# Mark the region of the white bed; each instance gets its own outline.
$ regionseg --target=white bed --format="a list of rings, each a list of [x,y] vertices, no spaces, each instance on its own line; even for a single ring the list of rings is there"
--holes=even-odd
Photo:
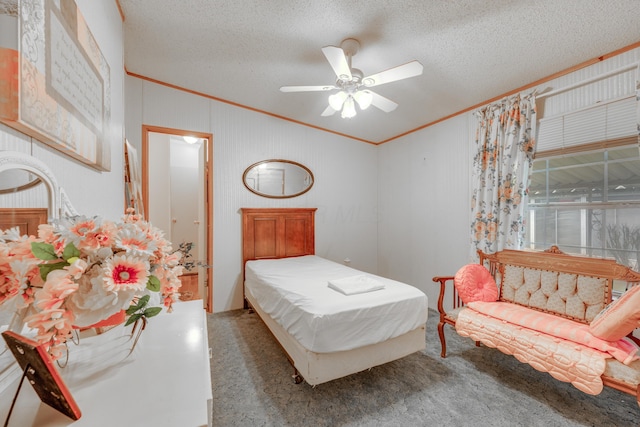
[[[426,295],[415,287],[385,278],[365,273],[314,255],[314,209],[243,209],[243,258],[245,263],[244,292],[246,302],[260,317],[281,345],[295,369],[294,377],[297,383],[303,379],[312,386],[368,369],[408,355],[425,348],[425,327],[428,307]],[[351,295],[346,295],[328,286],[329,281],[363,276],[383,289]]]

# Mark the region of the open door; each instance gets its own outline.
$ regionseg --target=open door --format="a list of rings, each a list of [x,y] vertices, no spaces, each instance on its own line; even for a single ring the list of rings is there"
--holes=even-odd
[[[212,167],[213,139],[212,134],[176,129],[142,125],[142,194],[145,218],[164,231],[167,238],[172,242],[175,250],[180,244],[191,245],[190,257],[196,264],[182,276],[181,299],[203,299],[204,308],[210,313],[213,308],[213,220]]]

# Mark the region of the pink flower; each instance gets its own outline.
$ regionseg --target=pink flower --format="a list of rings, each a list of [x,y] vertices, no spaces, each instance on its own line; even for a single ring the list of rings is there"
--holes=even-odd
[[[43,311],[60,309],[68,296],[77,291],[79,285],[73,281],[66,270],[54,270],[49,273],[42,289],[38,290],[35,295],[35,303],[36,307]]]
[[[182,256],[181,252],[175,252],[173,253],[168,255],[164,257],[164,262],[167,266],[172,267],[177,267],[182,258]]]
[[[84,219],[77,222],[69,228],[69,231],[78,237],[85,237],[97,227],[96,221],[93,219]]]
[[[143,231],[137,229],[128,223],[118,234],[116,238],[116,246],[132,254],[140,256],[152,256],[157,248],[156,242],[152,239]]]
[[[71,277],[76,280],[80,279],[80,278],[87,268],[89,266],[85,260],[78,258],[69,266],[65,267]]]
[[[163,303],[166,308],[168,313],[171,313],[173,310],[172,306],[173,302],[177,301],[178,297],[178,293],[171,293],[173,294],[166,295],[164,298]]]
[[[118,231],[117,225],[112,222],[105,221],[97,232],[95,237],[101,247],[110,247],[114,245],[115,241]]]
[[[14,257],[21,258],[34,258],[34,257],[31,251],[31,243],[36,241],[35,237],[31,236],[22,236],[18,240],[14,240],[10,246],[10,251],[9,255]]]
[[[106,290],[114,291],[134,289],[140,291],[145,289],[148,279],[150,266],[148,261],[138,258],[134,256],[130,256],[126,255],[117,255],[107,260],[106,264],[103,271],[104,277],[104,286]]]
[[[44,241],[44,242],[51,243],[58,239],[58,235],[55,234],[55,227],[50,224],[40,224],[38,227],[38,237]]]
[[[17,229],[12,229],[5,232],[0,232],[0,304],[19,295],[23,295],[23,301],[17,303],[17,307],[23,307],[29,304],[32,300],[29,290],[30,286],[42,284],[39,274],[38,265],[40,261],[34,257],[31,251],[31,243],[36,241],[34,237],[23,236],[19,236]]]
[[[65,342],[71,337],[74,317],[72,312],[62,309],[53,309],[51,310],[41,311],[27,317],[25,320],[28,326],[38,330],[36,340],[40,343],[50,343],[49,352],[54,360],[59,359],[66,350]]]
[[[58,239],[68,243],[71,242],[79,249],[82,244],[90,248],[93,242],[92,242],[89,234],[95,231],[101,224],[101,220],[97,218],[89,218],[82,216],[77,216],[58,220],[55,225],[55,231],[58,235]],[[88,243],[83,243],[83,241],[89,239]]]
[[[99,226],[97,226],[94,222],[95,228],[86,232],[82,238],[78,243],[78,249],[88,251],[95,251],[103,247],[109,247],[113,244],[117,231],[116,225],[110,222],[106,221]],[[88,227],[91,223],[85,222],[83,224]]]

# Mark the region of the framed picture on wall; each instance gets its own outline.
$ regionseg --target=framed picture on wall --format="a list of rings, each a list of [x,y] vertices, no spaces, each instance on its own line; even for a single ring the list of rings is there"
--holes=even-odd
[[[110,132],[111,102],[110,68],[98,44],[74,0],[51,1],[47,0],[21,0],[13,7],[0,8],[3,20],[3,30],[0,34],[0,121],[86,164],[103,171],[109,171],[111,167],[110,146],[106,139]]]
[[[125,157],[125,184],[126,206],[128,208],[133,208],[137,214],[143,217],[145,212],[143,201],[140,165],[138,159],[137,150],[125,139]]]

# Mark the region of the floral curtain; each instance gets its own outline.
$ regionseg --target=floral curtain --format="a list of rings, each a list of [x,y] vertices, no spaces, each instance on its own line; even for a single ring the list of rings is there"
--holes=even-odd
[[[477,248],[488,254],[507,248],[518,249],[522,247],[524,235],[524,216],[525,198],[535,146],[536,122],[535,93],[524,96],[518,95],[488,106],[477,112],[478,118],[472,176],[474,186],[472,194],[471,259],[477,259]]]

